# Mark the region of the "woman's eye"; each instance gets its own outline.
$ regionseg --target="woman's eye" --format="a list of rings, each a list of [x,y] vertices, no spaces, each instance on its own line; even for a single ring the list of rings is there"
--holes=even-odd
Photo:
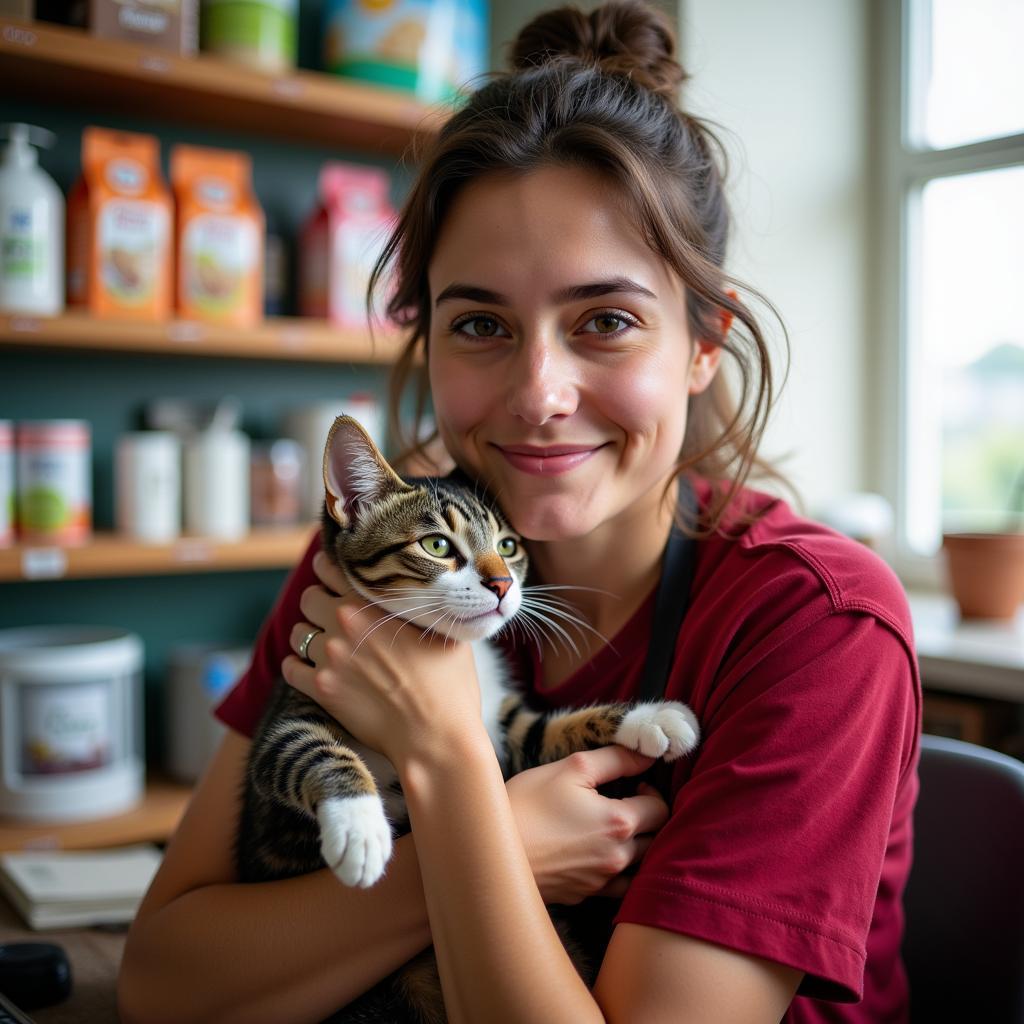
[[[584,327],[591,324],[595,325],[596,330],[585,330],[584,333],[607,335],[615,335],[638,325],[636,321],[619,313],[605,312],[591,318]]]
[[[497,543],[497,550],[500,555],[507,558],[513,556],[516,552],[518,548],[516,541],[511,538],[504,538]]]
[[[427,553],[437,557],[447,557],[451,550],[451,545],[448,539],[440,535],[432,535],[420,540],[420,545]]]
[[[490,338],[502,336],[507,336],[499,322],[493,317],[478,315],[458,321],[452,326],[452,330],[456,333],[476,338]],[[472,330],[466,329],[472,327]]]

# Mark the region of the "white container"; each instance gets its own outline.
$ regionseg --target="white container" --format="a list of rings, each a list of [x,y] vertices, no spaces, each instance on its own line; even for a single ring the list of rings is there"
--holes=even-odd
[[[12,545],[14,538],[14,511],[15,489],[14,450],[14,430],[12,421],[0,420],[0,547]]]
[[[184,493],[185,527],[186,533],[231,540],[240,539],[248,533],[250,526],[250,501],[249,482],[250,440],[243,432],[213,428],[186,438],[184,445]]]
[[[212,712],[249,665],[251,654],[250,648],[226,648],[209,645],[190,645],[173,649],[168,659],[168,675],[165,690],[165,735],[166,769],[171,776],[183,782],[196,782],[201,775],[223,736],[225,728]]]
[[[19,421],[16,431],[16,475],[18,532],[22,539],[36,544],[78,544],[87,540],[91,532],[92,505],[91,462],[91,436],[88,422],[80,420]]]
[[[0,630],[0,815],[40,821],[82,820],[125,812],[142,798],[144,778],[141,688],[143,645],[138,636],[118,630],[87,625]]]
[[[385,418],[381,405],[375,396],[369,393],[355,393],[347,397],[331,402],[324,402],[291,411],[286,415],[283,426],[285,436],[295,439],[302,445],[305,455],[303,515],[310,520],[319,520],[324,499],[323,458],[329,431],[338,416],[349,415],[359,421],[380,450],[384,451]]]
[[[149,431],[122,435],[118,441],[116,455],[116,523],[120,531],[141,541],[152,543],[167,543],[180,536],[182,515],[181,460],[181,442],[177,435],[170,432]]]
[[[52,145],[54,138],[51,132],[24,124],[5,125],[8,143],[0,153],[0,311],[53,317],[64,310],[64,271],[65,199],[53,179],[39,167],[34,145]]]

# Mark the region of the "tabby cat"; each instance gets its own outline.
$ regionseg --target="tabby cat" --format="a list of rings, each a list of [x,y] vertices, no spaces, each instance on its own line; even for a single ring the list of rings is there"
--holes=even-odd
[[[516,622],[534,639],[545,624],[569,636],[550,614],[563,614],[549,589],[525,587],[527,560],[522,543],[494,505],[479,498],[471,484],[451,478],[401,479],[389,466],[360,425],[349,417],[338,417],[330,432],[324,457],[325,502],[322,526],[322,546],[363,598],[389,612],[385,623],[397,618],[472,645],[482,699],[482,713],[506,778],[527,768],[562,758],[574,751],[616,743],[670,761],[695,748],[699,728],[691,710],[681,703],[617,704],[542,713],[530,710],[511,686],[505,662],[487,638]],[[345,885],[369,887],[381,877],[391,853],[392,837],[410,829],[402,793],[394,768],[383,756],[360,745],[338,722],[298,691],[279,680],[253,742],[247,771],[236,853],[240,879],[251,882],[289,877],[329,866]],[[434,954],[429,949],[330,1019],[347,1024],[446,1021]],[[582,976],[592,982],[592,969],[556,917],[556,924]]]

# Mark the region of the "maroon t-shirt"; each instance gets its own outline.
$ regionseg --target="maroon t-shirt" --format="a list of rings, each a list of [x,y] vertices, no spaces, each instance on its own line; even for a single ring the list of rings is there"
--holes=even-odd
[[[745,506],[764,515],[739,533],[700,541],[690,603],[678,640],[665,696],[688,702],[702,726],[701,746],[671,772],[671,816],[655,838],[614,919],[681,932],[800,969],[807,974],[785,1020],[791,1024],[905,1021],[908,987],[899,955],[903,924],[901,897],[910,866],[921,697],[906,597],[891,570],[865,547],[794,514],[784,502],[747,490]],[[630,698],[638,686],[650,636],[654,591],[615,637],[559,686],[542,692],[535,649],[509,649],[535,707],[560,707]],[[216,711],[223,722],[251,736],[289,645],[303,589],[316,582],[311,566],[315,538],[260,632],[250,668]],[[698,498],[706,502],[709,488],[698,480]]]

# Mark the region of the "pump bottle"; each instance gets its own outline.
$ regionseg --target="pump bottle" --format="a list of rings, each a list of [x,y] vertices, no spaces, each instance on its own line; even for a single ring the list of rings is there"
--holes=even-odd
[[[59,187],[39,165],[35,146],[51,146],[55,138],[50,131],[25,124],[0,125],[0,136],[6,136],[7,144],[0,149],[0,312],[47,316],[57,315],[64,310],[64,252],[65,202]]]

